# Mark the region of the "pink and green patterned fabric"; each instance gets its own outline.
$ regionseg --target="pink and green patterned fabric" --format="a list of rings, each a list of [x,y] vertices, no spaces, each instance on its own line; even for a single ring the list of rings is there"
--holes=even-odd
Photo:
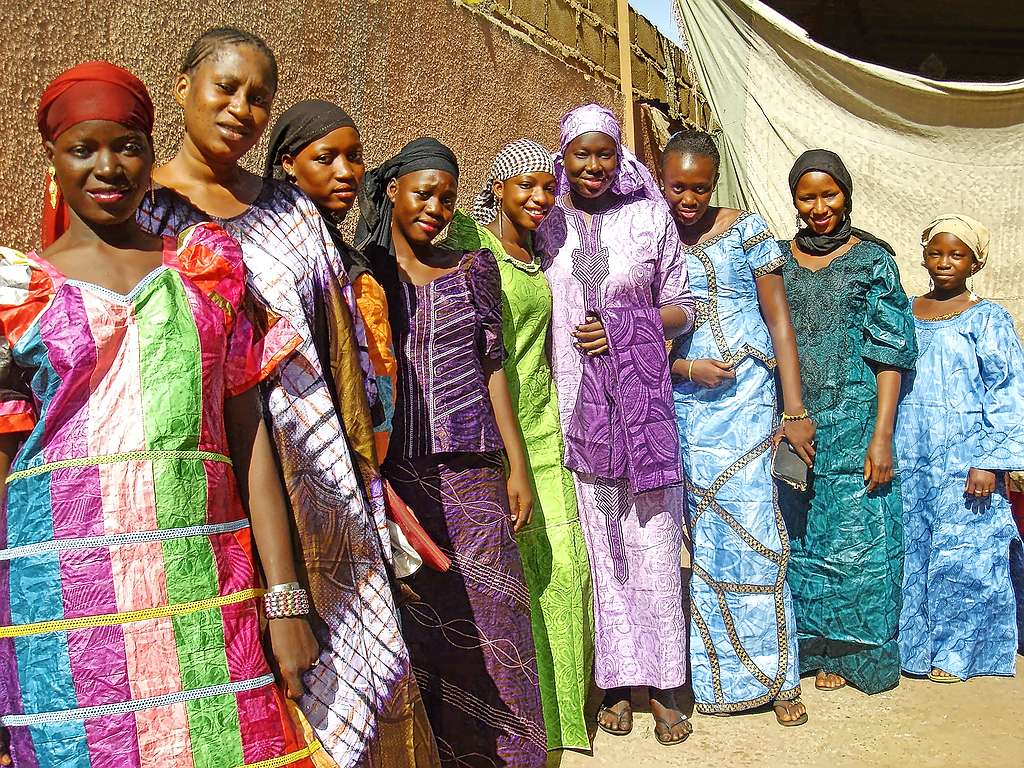
[[[0,432],[25,434],[7,479],[7,500],[0,517],[0,722],[10,730],[13,762],[23,768],[140,768],[310,765],[311,750],[296,733],[261,647],[254,560],[249,522],[238,495],[224,423],[225,399],[246,391],[268,374],[299,342],[292,329],[247,298],[241,249],[218,225],[201,224],[165,241],[163,263],[126,295],[64,276],[45,261],[4,249],[0,257]]]

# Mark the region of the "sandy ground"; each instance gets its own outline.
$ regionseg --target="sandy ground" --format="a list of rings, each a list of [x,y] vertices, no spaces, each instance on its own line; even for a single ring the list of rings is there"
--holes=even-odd
[[[845,768],[849,767],[910,768],[1024,768],[1024,659],[1018,657],[1017,678],[977,678],[962,684],[944,685],[904,677],[896,690],[870,697],[848,687],[832,693],[815,690],[812,677],[803,679],[804,699],[810,722],[799,728],[781,728],[771,712],[727,717],[693,716],[694,734],[682,746],[664,747],[655,742],[651,716],[637,705],[633,733],[623,738],[596,731],[592,756],[574,752],[552,753],[548,768],[633,768],[656,766],[698,768]],[[593,695],[589,710],[591,726],[598,702]]]

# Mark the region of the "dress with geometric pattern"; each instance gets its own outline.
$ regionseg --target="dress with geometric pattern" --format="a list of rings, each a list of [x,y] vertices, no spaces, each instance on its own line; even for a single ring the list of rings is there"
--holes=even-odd
[[[711,359],[734,363],[735,378],[710,389],[683,379],[673,385],[687,481],[687,501],[693,548],[692,560],[690,640],[692,681],[696,705],[700,712],[735,712],[794,698],[800,693],[795,623],[790,592],[786,579],[790,540],[777,502],[776,484],[771,475],[772,438],[777,422],[775,363],[770,333],[759,309],[756,278],[781,269],[784,259],[764,220],[758,214],[745,212],[724,232],[687,249],[688,272],[697,304],[695,332],[676,343],[672,358]]]

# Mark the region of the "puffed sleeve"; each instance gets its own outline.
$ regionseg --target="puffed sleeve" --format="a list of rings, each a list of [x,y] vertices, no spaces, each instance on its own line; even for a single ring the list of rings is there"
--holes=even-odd
[[[907,370],[914,368],[917,356],[917,346],[914,320],[908,298],[901,285],[898,268],[892,257],[882,248],[872,245],[877,251],[868,289],[862,353],[865,359],[879,364]]]
[[[1010,315],[1001,307],[993,304],[976,338],[976,352],[979,363],[982,412],[982,426],[972,467],[994,471],[1024,470],[1024,355]]]
[[[482,249],[467,256],[465,263],[471,298],[476,310],[477,320],[477,347],[481,356],[502,363],[506,357],[502,329],[502,313],[500,273],[495,259],[490,250]]]
[[[689,286],[686,258],[675,223],[668,211],[659,206],[655,210],[655,222],[659,233],[655,242],[658,249],[655,260],[655,266],[653,298],[655,307],[660,308],[670,306],[678,307],[684,311],[687,319],[679,334],[686,333],[692,328],[695,314],[695,301]]]
[[[202,223],[180,233],[175,266],[198,287],[224,312],[228,331],[228,339],[225,363],[225,396],[231,397],[245,392],[269,376],[285,358],[299,346],[301,339],[288,322],[276,314],[247,284],[241,248],[218,224]]]
[[[11,349],[47,306],[53,294],[53,285],[48,275],[20,252],[0,247],[0,434],[11,434],[30,432],[34,427],[38,416],[29,381],[30,372],[18,366]]]
[[[766,222],[759,214],[753,213],[744,219],[741,232],[743,239],[741,247],[748,267],[755,279],[767,274],[780,270],[784,264],[784,258],[777,241],[771,233]]]

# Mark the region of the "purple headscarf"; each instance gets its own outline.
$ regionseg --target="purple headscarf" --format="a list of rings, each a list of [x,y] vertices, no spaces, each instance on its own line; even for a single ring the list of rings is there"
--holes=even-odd
[[[611,191],[623,196],[636,194],[656,201],[663,201],[659,186],[649,170],[628,148],[622,145],[620,124],[610,110],[592,102],[568,112],[561,122],[561,133],[560,148],[555,157],[554,167],[558,185],[558,195],[569,191],[569,183],[563,164],[564,153],[569,143],[584,133],[598,131],[612,138],[616,144],[619,163],[616,178],[611,187]]]

